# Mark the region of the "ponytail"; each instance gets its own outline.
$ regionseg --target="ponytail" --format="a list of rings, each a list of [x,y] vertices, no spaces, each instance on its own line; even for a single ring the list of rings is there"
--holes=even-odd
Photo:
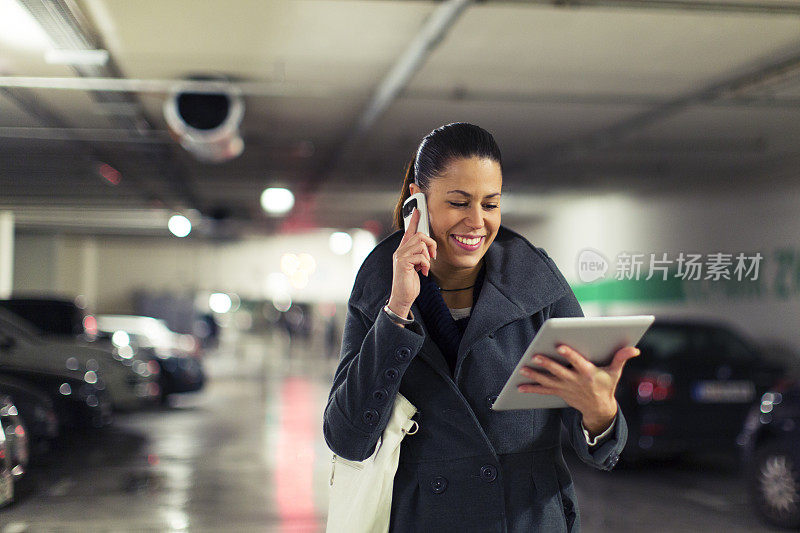
[[[429,133],[421,142],[407,167],[399,200],[394,211],[394,224],[396,229],[404,229],[402,213],[403,205],[410,195],[410,185],[413,181],[427,194],[432,180],[441,175],[450,161],[460,158],[481,157],[495,161],[502,167],[502,161],[500,151],[491,133],[478,126],[462,122],[443,125]]]
[[[415,178],[414,166],[415,158],[412,158],[408,163],[401,191],[400,198],[394,210],[393,218],[395,229],[404,229],[404,223],[402,213],[402,208],[404,203],[411,195],[410,188],[410,184],[414,182]]]

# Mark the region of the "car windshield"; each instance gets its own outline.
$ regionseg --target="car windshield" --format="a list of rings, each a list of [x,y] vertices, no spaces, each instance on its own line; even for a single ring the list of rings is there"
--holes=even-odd
[[[62,302],[47,302],[16,300],[0,300],[0,305],[30,322],[43,332],[49,334],[74,336],[84,333],[82,313],[70,304]]]
[[[658,359],[665,360],[679,355],[689,353],[691,346],[691,340],[688,330],[675,327],[653,327],[647,331],[638,344],[638,347],[650,357]]]

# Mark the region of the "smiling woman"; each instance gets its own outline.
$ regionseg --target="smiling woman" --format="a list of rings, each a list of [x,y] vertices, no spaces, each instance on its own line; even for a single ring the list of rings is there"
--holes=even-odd
[[[564,277],[546,253],[501,224],[502,166],[500,151],[491,133],[475,125],[455,122],[432,131],[422,141],[407,169],[395,216],[397,231],[378,244],[360,268],[349,300],[340,359],[325,412],[323,430],[327,445],[336,455],[355,462],[371,458],[390,419],[398,392],[418,408],[418,431],[403,438],[391,499],[389,531],[479,531],[483,532],[578,531],[580,524],[575,491],[560,449],[562,423],[573,446],[581,460],[600,469],[612,469],[626,442],[627,426],[613,396],[623,363],[635,353],[620,349],[610,367],[597,367],[573,350],[564,355],[573,365],[565,368],[553,361],[522,392],[556,394],[566,401],[568,408],[494,411],[491,406],[531,339],[549,317],[583,316],[582,310]],[[405,232],[401,209],[407,197],[418,192],[424,194],[430,235],[418,230],[421,210],[415,209]]]

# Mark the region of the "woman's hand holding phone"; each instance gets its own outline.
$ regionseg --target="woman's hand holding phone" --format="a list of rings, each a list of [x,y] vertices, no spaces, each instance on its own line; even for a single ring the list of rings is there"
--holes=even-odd
[[[392,311],[401,317],[407,317],[411,307],[420,292],[420,281],[416,271],[422,271],[423,275],[429,275],[431,260],[436,258],[437,244],[434,239],[422,233],[417,231],[420,215],[420,210],[415,208],[408,227],[403,236],[397,249],[393,255],[393,274],[392,289],[388,305]]]

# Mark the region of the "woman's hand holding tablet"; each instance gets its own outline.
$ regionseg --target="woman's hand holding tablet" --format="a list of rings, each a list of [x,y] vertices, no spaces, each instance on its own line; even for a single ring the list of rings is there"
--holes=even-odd
[[[626,361],[640,354],[636,344],[655,319],[652,315],[640,316],[586,318],[582,317],[549,319],[544,323],[515,368],[492,407],[493,410],[573,407],[582,413],[584,425],[590,433],[598,433],[610,424],[616,414],[617,406],[614,393]]]

